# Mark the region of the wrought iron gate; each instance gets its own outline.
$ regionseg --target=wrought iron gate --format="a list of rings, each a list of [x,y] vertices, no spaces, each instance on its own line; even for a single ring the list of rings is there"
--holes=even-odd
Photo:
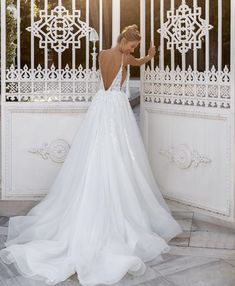
[[[234,78],[234,68],[235,64],[234,49],[234,1],[212,1],[208,0],[200,1],[195,0],[191,1],[156,1],[141,1],[141,33],[147,37],[146,28],[150,33],[150,38],[159,49],[159,61],[152,60],[151,65],[142,68],[141,87],[141,129],[156,178],[165,197],[195,207],[203,212],[228,220],[234,220]],[[224,44],[226,31],[228,34],[229,46]],[[146,24],[146,18],[149,14],[150,28]],[[145,43],[143,43],[141,52],[145,55]],[[210,41],[216,37],[216,41]]]

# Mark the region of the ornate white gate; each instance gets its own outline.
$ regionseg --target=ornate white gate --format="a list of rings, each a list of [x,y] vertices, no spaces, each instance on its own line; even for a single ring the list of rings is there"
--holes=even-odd
[[[148,0],[140,0],[140,13],[142,41],[141,46],[141,55],[145,54],[150,38],[159,49],[159,61],[157,55],[148,67],[141,66],[141,129],[155,175],[165,197],[199,208],[204,212],[229,220],[234,220],[234,119],[235,47],[235,3],[231,0],[180,1]],[[83,13],[76,1],[43,1],[31,0],[29,9],[30,21],[28,27],[22,27],[21,17],[20,0],[16,1],[16,9],[7,1],[3,0],[1,16],[1,53],[1,120],[2,166],[2,199],[39,199],[46,194],[66,155],[73,137],[79,126],[97,88],[100,73],[97,69],[97,52],[102,49],[103,29],[103,6],[108,1],[79,1],[86,5]],[[15,18],[17,58],[15,64],[8,66],[6,44],[9,34],[6,33],[6,16]],[[112,43],[114,44],[120,29],[120,0],[112,0]],[[29,64],[22,65],[22,37],[27,33],[30,46]],[[89,12],[93,3],[100,3],[94,10],[98,16],[98,29],[89,24]],[[224,51],[224,29],[230,30],[230,48]],[[43,63],[39,65],[35,51],[38,46],[43,52]],[[64,53],[71,51],[70,65],[65,62]],[[86,61],[82,66],[80,52],[85,49]],[[211,43],[212,33],[216,34],[217,43]],[[225,63],[224,54],[230,54],[229,61]],[[225,26],[226,19],[231,19],[229,28]],[[226,5],[229,13],[223,14]],[[211,21],[211,14],[218,15]],[[52,53],[57,57],[51,58]]]
[[[234,208],[234,113],[234,91],[235,43],[235,6],[234,1],[200,1],[178,1],[150,0],[150,6],[146,6],[147,2],[142,1],[141,12],[141,33],[146,36],[146,14],[150,14],[151,25],[150,30],[152,40],[159,49],[159,60],[158,65],[151,59],[151,65],[141,69],[141,129],[156,178],[165,197],[195,207],[208,214],[228,220],[235,221]],[[230,31],[229,46],[223,52],[224,35],[225,31]],[[225,53],[230,54],[230,60],[224,65]],[[217,41],[211,43],[210,38],[212,32]],[[145,55],[145,42],[141,47],[141,52]],[[159,21],[156,20],[159,14]]]
[[[98,50],[102,50],[103,28],[108,26],[103,25],[103,12],[108,1],[92,1],[86,0],[78,2],[74,0],[68,1],[41,1],[33,0],[25,2],[20,1],[2,0],[1,5],[1,50],[2,54],[1,63],[1,103],[2,183],[1,199],[30,199],[37,200],[46,194],[67,154],[72,140],[97,89],[99,82],[99,71],[97,67],[97,58]],[[115,22],[112,33],[114,43],[119,32],[120,22],[119,12],[120,6],[114,1],[110,12],[114,15]],[[13,47],[16,42],[16,61],[9,65],[9,47]],[[22,56],[25,56],[23,46],[28,41],[29,64],[23,64]],[[96,16],[95,21],[97,28],[91,27],[90,18],[91,13]],[[22,18],[30,14],[28,26],[24,28]],[[38,56],[43,58],[42,62],[38,63]],[[85,56],[85,64],[81,65],[81,61]]]

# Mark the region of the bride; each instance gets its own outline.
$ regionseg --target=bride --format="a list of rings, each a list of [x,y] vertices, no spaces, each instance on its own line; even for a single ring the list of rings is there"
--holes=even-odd
[[[119,281],[128,273],[132,275],[143,275],[146,269],[146,264],[156,258],[169,251],[170,247],[167,243],[174,237],[182,232],[180,225],[175,221],[156,183],[149,163],[140,132],[126,93],[122,87],[127,74],[125,68],[128,64],[138,66],[148,62],[155,54],[155,47],[151,45],[146,56],[138,59],[130,54],[139,44],[141,38],[136,24],[126,27],[118,37],[116,46],[99,53],[100,87],[94,97],[85,115],[83,123],[74,137],[71,147],[63,164],[47,195],[24,216],[14,216],[9,219],[8,235],[5,247],[0,252],[1,259],[8,264],[13,263],[22,276],[43,281],[47,284],[54,285],[65,280],[75,273],[81,285],[90,286],[101,284],[113,284]]]

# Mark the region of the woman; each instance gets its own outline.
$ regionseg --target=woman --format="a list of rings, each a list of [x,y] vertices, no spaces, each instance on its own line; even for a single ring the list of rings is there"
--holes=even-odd
[[[102,284],[112,284],[120,280],[128,273],[134,275],[141,275],[145,272],[147,263],[165,252],[169,251],[168,241],[183,231],[171,215],[170,211],[161,194],[155,181],[135,118],[123,86],[127,72],[121,72],[126,65],[141,65],[150,60],[155,54],[155,47],[151,46],[148,52],[148,56],[137,59],[130,55],[138,45],[141,38],[136,24],[125,28],[119,36],[115,47],[101,52],[99,56],[100,68],[100,88],[93,98],[83,122],[75,136],[68,154],[48,194],[24,216],[11,217],[9,221],[8,235],[5,248],[0,251],[0,256],[5,263],[14,263],[18,270],[23,276],[42,281],[50,285],[54,285],[77,273],[77,277],[82,285],[87,286]]]

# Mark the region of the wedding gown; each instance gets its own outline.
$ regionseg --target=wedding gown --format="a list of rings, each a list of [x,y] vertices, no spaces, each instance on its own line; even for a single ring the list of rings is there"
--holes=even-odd
[[[91,286],[101,284],[113,284],[119,281],[128,273],[132,275],[141,275],[145,272],[147,263],[162,254],[169,251],[170,247],[167,242],[182,232],[180,225],[175,221],[157,186],[149,163],[140,132],[126,93],[121,85],[123,56],[122,61],[118,72],[109,89],[105,90],[101,72],[100,73],[100,87],[93,99],[85,115],[84,120],[75,136],[66,158],[47,195],[24,216],[14,216],[9,219],[8,236],[5,244],[6,248],[0,250],[0,257],[6,264],[13,263],[22,276],[43,281],[47,284],[54,285],[65,280],[75,273],[80,283],[85,286]]]

